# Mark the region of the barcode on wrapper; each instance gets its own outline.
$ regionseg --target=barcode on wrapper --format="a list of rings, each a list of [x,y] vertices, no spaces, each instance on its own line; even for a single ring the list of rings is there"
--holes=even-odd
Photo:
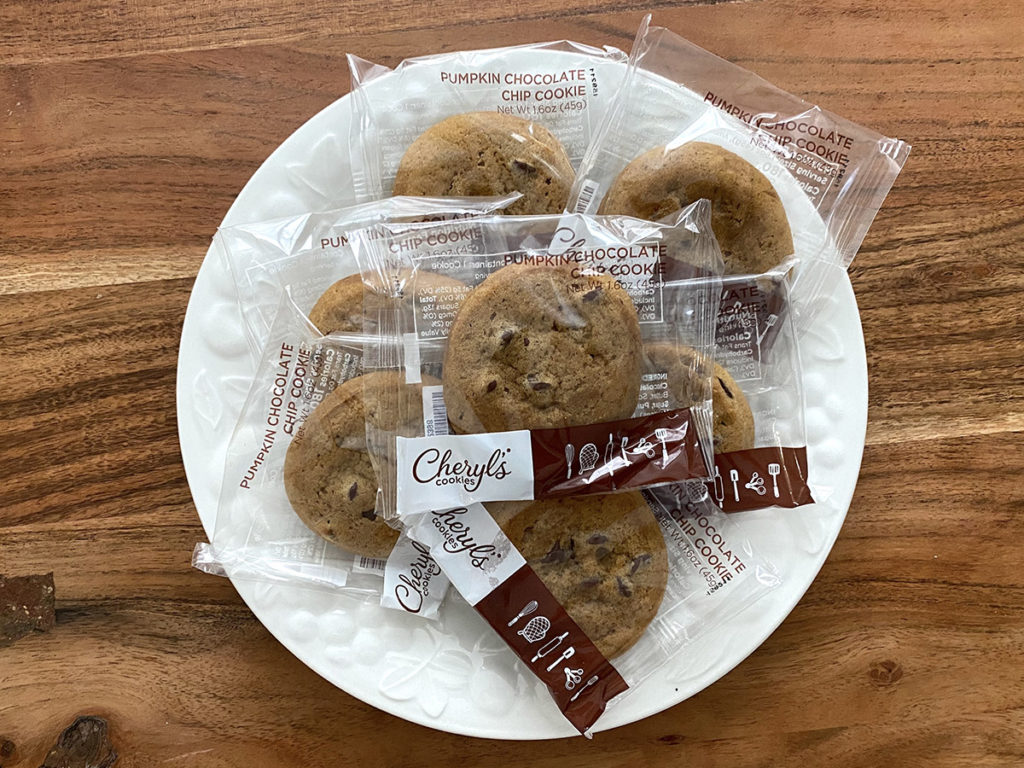
[[[387,561],[384,559],[359,556],[358,555],[352,569],[358,572],[382,574],[385,572]]]
[[[443,386],[439,385],[422,387],[422,398],[424,422],[424,436],[429,437],[449,434],[447,414],[443,394]]]
[[[592,180],[585,180],[582,184],[575,208],[574,213],[588,213],[599,189],[599,184]]]

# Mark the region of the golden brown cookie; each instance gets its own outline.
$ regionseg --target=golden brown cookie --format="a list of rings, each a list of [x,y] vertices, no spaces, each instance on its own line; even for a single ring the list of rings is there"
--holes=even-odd
[[[629,418],[637,406],[642,365],[640,331],[637,313],[630,296],[613,278],[603,275],[573,277],[569,268],[511,264],[493,273],[465,297],[449,331],[444,366],[444,396],[450,422],[459,433],[572,426]]]
[[[716,362],[713,366],[712,378],[713,436],[715,454],[754,448],[755,434],[753,414],[744,393],[730,374]],[[667,372],[669,392],[673,401],[673,407],[689,407],[706,398],[706,362],[693,348],[667,343],[655,343],[644,346],[646,372]],[[696,360],[701,360],[699,369]]]
[[[608,495],[536,501],[528,504],[500,525],[537,575],[607,659],[619,656],[635,644],[655,617],[664,595],[668,576],[667,552],[659,524],[642,495],[634,491]]]
[[[367,413],[370,423],[385,431],[418,434],[422,424],[422,398],[420,386],[406,385],[402,376],[394,372],[373,372],[347,381],[328,394],[308,417],[288,448],[284,468],[285,489],[294,510],[306,525],[320,536],[346,550],[368,557],[387,558],[399,534],[374,513],[378,484],[366,445]]]
[[[411,144],[401,160],[393,186],[392,195],[433,196],[495,196],[518,192],[523,196],[501,212],[510,215],[559,213],[564,211],[575,175],[566,152],[556,137],[540,124],[497,112],[472,112],[452,116],[430,127]]]
[[[363,333],[364,292],[368,289],[360,275],[354,274],[336,281],[323,293],[309,313],[309,319],[323,335],[334,333]],[[415,280],[415,290],[421,295],[443,289],[460,290],[465,288],[465,284],[448,276],[424,270],[417,270]],[[387,302],[379,295],[370,292],[366,297],[365,308],[370,313],[387,306]],[[407,271],[401,277],[408,277]]]
[[[656,221],[702,198],[710,200],[712,228],[722,252],[726,272],[732,274],[752,274],[765,272],[778,264],[793,253],[792,235],[783,205],[768,179],[752,165],[737,155],[715,145],[702,142],[690,142],[670,150],[658,147],[632,160],[614,181],[600,208],[601,214],[623,214]]]
[[[359,274],[353,274],[335,282],[323,293],[309,313],[309,319],[323,335],[334,333],[361,333],[363,329],[363,282]]]

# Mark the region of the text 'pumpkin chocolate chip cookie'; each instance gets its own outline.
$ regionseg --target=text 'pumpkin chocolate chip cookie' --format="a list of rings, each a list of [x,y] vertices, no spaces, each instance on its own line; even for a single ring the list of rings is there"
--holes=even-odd
[[[519,192],[523,196],[507,208],[508,214],[546,214],[564,211],[575,174],[564,148],[553,134],[542,125],[511,115],[494,112],[473,112],[448,117],[428,129],[414,141],[405,153],[395,176],[393,194],[417,196],[488,196]]]
[[[466,297],[450,330],[444,368],[444,390],[449,419],[458,433],[570,426],[628,418],[636,408],[641,376],[640,331],[636,310],[628,293],[611,278],[601,275],[573,276],[571,269],[512,264],[493,273]]]
[[[602,214],[624,214],[651,220],[660,219],[701,198],[710,200],[712,227],[720,245],[727,273],[759,273],[768,271],[793,253],[793,240],[783,204],[769,180],[752,165],[737,155],[716,145],[703,142],[690,142],[678,147],[656,147],[629,163],[614,181],[600,208]]]
[[[295,511],[307,526],[320,536],[344,549],[369,557],[387,557],[398,538],[398,532],[386,524],[374,511],[378,484],[366,443],[366,424],[368,419],[382,429],[399,430],[398,417],[413,422],[422,421],[422,402],[418,387],[398,388],[390,379],[397,374],[386,372],[375,372],[351,379],[327,395],[306,420],[301,430],[289,446],[284,466],[284,481],[289,500]],[[382,407],[381,400],[399,392],[408,399],[398,407]]]
[[[606,496],[539,501],[531,503],[511,514],[499,512],[495,515],[507,535],[545,585],[606,658],[611,659],[624,653],[637,642],[656,615],[665,593],[668,576],[667,551],[659,524],[641,493],[632,492]]]

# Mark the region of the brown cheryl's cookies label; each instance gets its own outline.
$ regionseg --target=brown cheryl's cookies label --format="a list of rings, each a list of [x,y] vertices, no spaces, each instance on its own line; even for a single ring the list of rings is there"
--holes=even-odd
[[[771,446],[716,454],[713,479],[706,482],[708,493],[724,512],[735,512],[772,506],[793,507],[814,503],[808,483],[806,446],[798,448]]]
[[[632,488],[639,488],[709,476],[689,409],[679,409],[611,423],[531,431],[534,477],[535,498],[597,494]]]
[[[457,589],[489,623],[523,662],[546,686],[565,717],[583,734],[603,712],[608,701],[628,689],[628,684],[566,612],[481,504],[423,513],[410,529],[410,536],[423,543]]]
[[[549,497],[590,495],[651,486],[710,476],[689,409],[678,409],[630,419],[574,427],[411,438],[397,437],[397,511],[400,516],[435,507],[490,501],[539,499]]]
[[[531,568],[526,564],[504,583],[474,606],[527,666],[546,686],[565,717],[583,734],[603,712],[608,701],[628,689],[628,684],[566,612]]]

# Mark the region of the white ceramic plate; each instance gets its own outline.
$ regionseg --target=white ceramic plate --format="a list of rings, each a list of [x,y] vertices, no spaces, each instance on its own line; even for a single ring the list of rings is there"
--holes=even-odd
[[[505,739],[536,739],[576,735],[539,683],[531,683],[491,628],[462,601],[450,599],[442,621],[435,623],[383,609],[369,601],[295,587],[235,581],[237,590],[263,624],[295,655],[327,680],[363,701],[405,719],[450,732]],[[816,576],[842,526],[859,471],[866,427],[867,379],[863,338],[853,290],[844,275],[825,304],[813,331],[801,338],[811,487],[826,501],[794,511],[766,510],[735,516],[743,534],[778,566],[782,586],[700,638],[609,710],[593,730],[599,731],[635,721],[672,706],[715,682],[757,648],[790,612]],[[255,368],[246,344],[228,270],[210,253],[198,273],[182,331],[177,380],[179,435],[187,478],[207,536],[213,533],[226,448]],[[269,157],[241,191],[222,223],[226,225],[353,205],[347,147],[352,101],[346,97],[329,106],[302,126]],[[805,216],[806,198],[781,190],[789,215]],[[511,52],[509,65],[528,66],[529,52]],[[372,87],[388,87],[386,77]]]

